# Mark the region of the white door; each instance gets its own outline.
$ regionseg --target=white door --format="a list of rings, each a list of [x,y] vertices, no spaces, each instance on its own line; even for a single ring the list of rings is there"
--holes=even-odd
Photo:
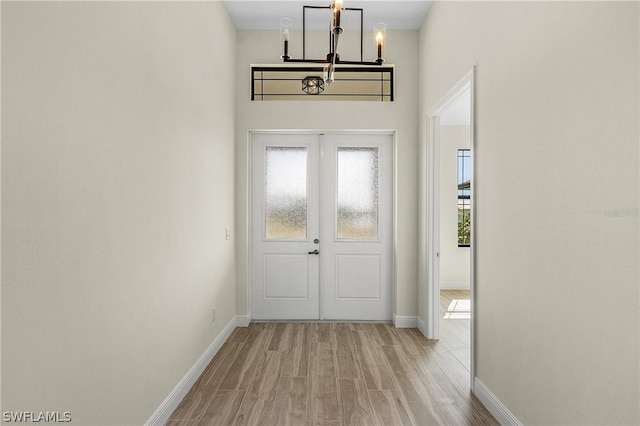
[[[319,201],[318,186],[319,148],[317,135],[253,134],[252,139],[252,165],[251,268],[252,290],[251,295],[252,315],[253,319],[318,319],[320,315],[319,280],[319,255],[307,254],[319,248],[313,241],[319,239]]]
[[[392,282],[392,135],[360,134],[337,135],[257,133],[252,135],[251,300],[253,319],[288,319],[391,320]]]
[[[323,137],[322,176],[321,194],[322,204],[321,272],[322,282],[322,306],[325,319],[350,320],[390,320],[392,313],[391,305],[392,295],[392,141],[391,135],[369,134],[349,134],[345,135],[328,135]]]

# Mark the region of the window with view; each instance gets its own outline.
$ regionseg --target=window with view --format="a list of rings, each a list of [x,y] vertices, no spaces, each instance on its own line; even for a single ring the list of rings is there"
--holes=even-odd
[[[471,151],[468,149],[458,149],[457,175],[458,193],[458,247],[466,247],[470,246],[471,240],[471,192],[470,188],[471,184]]]

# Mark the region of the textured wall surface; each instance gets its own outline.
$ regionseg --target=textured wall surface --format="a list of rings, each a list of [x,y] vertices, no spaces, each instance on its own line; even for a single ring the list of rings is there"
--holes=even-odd
[[[235,63],[218,59],[234,55],[235,31],[221,2],[2,2],[2,411],[69,411],[74,424],[143,424],[235,314],[235,272],[233,240],[225,240],[225,227],[234,228],[234,201]],[[217,322],[211,323],[213,306],[218,306]]]
[[[476,375],[524,424],[640,424],[639,319],[639,113],[639,4],[635,2],[435,2],[420,34],[421,114],[425,113],[475,64],[476,109],[475,179],[476,232],[477,344]]]

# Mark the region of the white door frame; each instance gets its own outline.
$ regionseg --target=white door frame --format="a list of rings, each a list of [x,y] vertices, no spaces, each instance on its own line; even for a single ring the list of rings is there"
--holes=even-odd
[[[471,341],[470,356],[471,388],[472,392],[475,372],[475,289],[476,231],[477,227],[475,219],[475,187],[476,183],[475,164],[475,139],[474,76],[475,67],[472,67],[461,79],[450,88],[447,92],[427,113],[426,168],[427,188],[426,205],[423,206],[426,213],[426,235],[422,236],[425,249],[423,261],[426,266],[426,289],[425,293],[426,319],[426,337],[430,339],[439,339],[440,315],[440,197],[439,191],[440,177],[440,118],[464,95],[469,91],[471,99],[470,130],[471,150],[471,193],[474,200],[471,204],[471,215],[472,219],[470,256],[471,260],[470,287],[471,317],[470,321]]]
[[[246,247],[247,245],[247,262],[245,266],[247,280],[246,285],[246,297],[248,314],[242,317],[242,324],[246,327],[252,320],[252,301],[251,292],[252,276],[251,267],[253,254],[251,248],[252,224],[252,215],[253,207],[251,202],[252,186],[252,169],[251,164],[252,142],[253,134],[301,134],[305,135],[312,134],[322,135],[343,134],[377,134],[390,135],[392,139],[392,193],[391,197],[392,203],[392,224],[391,237],[392,241],[391,264],[392,287],[391,296],[393,324],[396,324],[397,278],[396,258],[397,238],[397,177],[398,169],[397,160],[398,156],[397,131],[381,129],[365,130],[328,130],[306,129],[254,129],[248,131],[247,146],[247,198],[248,214]],[[322,304],[320,308],[322,313]]]

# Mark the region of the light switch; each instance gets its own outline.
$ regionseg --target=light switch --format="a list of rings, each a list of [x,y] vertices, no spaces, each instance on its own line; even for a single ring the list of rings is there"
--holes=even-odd
[[[227,240],[231,240],[232,236],[232,233],[230,228],[225,228],[225,239]]]

